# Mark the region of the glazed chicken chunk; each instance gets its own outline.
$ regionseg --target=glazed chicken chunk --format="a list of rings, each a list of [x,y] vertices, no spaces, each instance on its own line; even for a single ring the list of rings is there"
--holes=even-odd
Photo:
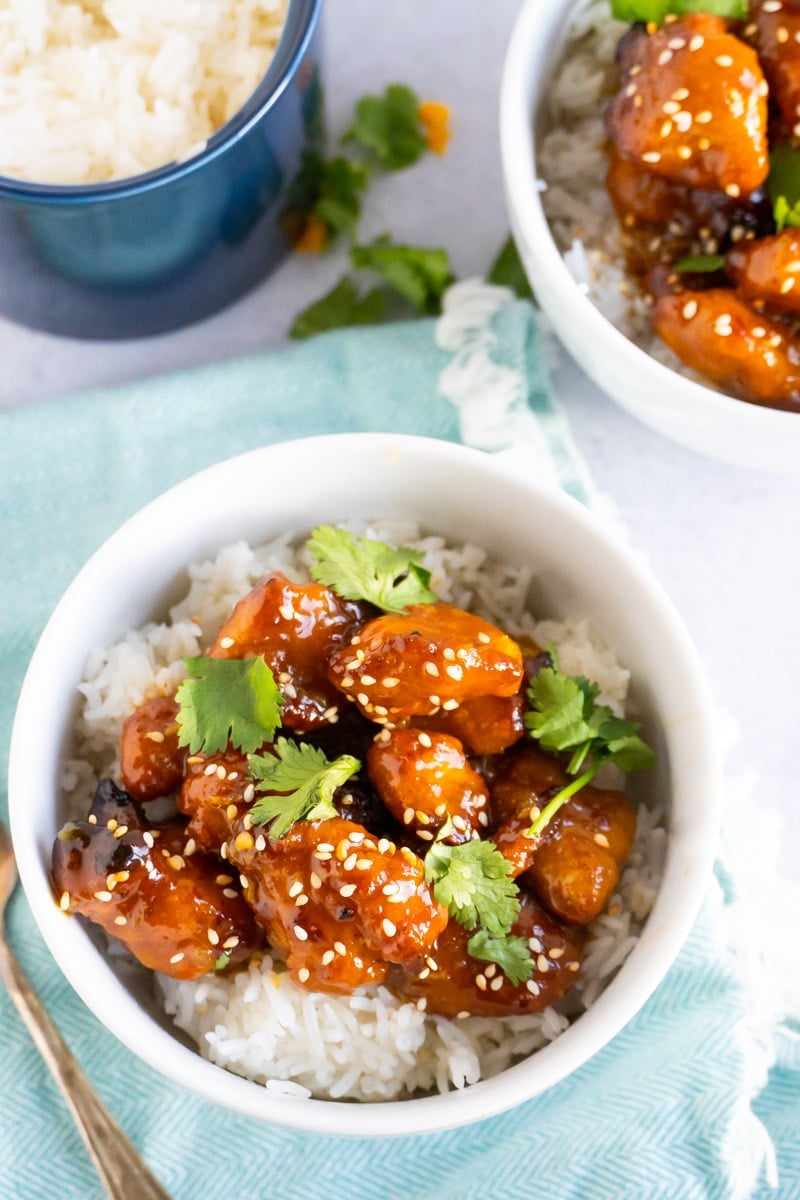
[[[690,14],[649,34],[641,33],[630,40],[621,54],[622,88],[607,107],[607,132],[621,155],[655,175],[695,189],[724,192],[734,198],[752,193],[765,181],[769,168],[767,149],[767,85],[754,50],[727,32],[723,20],[702,14]]]
[[[143,965],[181,979],[193,979],[217,967],[247,959],[261,939],[251,910],[229,880],[221,881],[219,863],[194,848],[181,822],[158,829],[149,825],[137,803],[108,779],[99,784],[87,821],[67,823],[54,844],[52,866],[53,880],[63,909],[88,917],[126,945]]]

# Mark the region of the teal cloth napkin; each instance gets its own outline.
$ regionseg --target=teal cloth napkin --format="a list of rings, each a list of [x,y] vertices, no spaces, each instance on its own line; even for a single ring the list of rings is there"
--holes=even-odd
[[[725,942],[724,917],[731,884],[711,882],[707,901],[688,944],[661,987],[621,1035],[585,1067],[540,1098],[474,1127],[420,1137],[381,1141],[309,1136],[229,1113],[158,1077],[101,1027],[74,994],[44,947],[21,892],[12,903],[9,928],[23,965],[103,1099],[177,1200],[401,1199],[570,1198],[734,1198],[756,1193],[787,1198],[800,1196],[800,1043],[791,1028],[779,1034],[776,1062],[756,1106],[776,1148],[781,1182],[768,1191],[757,1152],[748,1172],[740,1139],[757,1146],[761,1127],[750,1114],[749,1097],[766,1079],[754,1080],[754,1051],[745,991]],[[123,519],[169,485],[214,461],[261,444],[319,432],[365,430],[415,433],[457,441],[476,424],[440,391],[441,374],[458,357],[429,321],[378,329],[329,334],[306,345],[0,416],[0,652],[2,753],[4,764],[15,699],[36,640],[59,595],[86,558]],[[4,992],[0,998],[0,1195],[8,1200],[100,1200],[102,1192],[59,1094]],[[495,451],[520,440],[531,448],[531,470],[546,471],[581,500],[591,492],[562,414],[548,391],[532,308],[515,302],[495,313],[483,350],[517,385],[489,439]]]

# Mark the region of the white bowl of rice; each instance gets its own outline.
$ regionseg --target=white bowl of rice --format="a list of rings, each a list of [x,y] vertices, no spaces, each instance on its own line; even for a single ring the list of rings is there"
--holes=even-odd
[[[501,147],[507,202],[514,238],[538,301],[564,345],[592,379],[627,411],[665,436],[692,449],[727,462],[772,471],[796,473],[800,462],[800,421],[795,414],[739,401],[716,390],[679,361],[651,330],[646,308],[626,277],[619,226],[604,185],[607,167],[603,118],[608,75],[617,41],[628,26],[611,18],[609,0],[525,0],[513,31],[504,67],[500,106]]]
[[[23,686],[11,743],[10,816],[20,875],[41,931],[60,967],[93,1013],[151,1068],[228,1108],[269,1121],[324,1133],[409,1135],[489,1117],[545,1090],[575,1070],[619,1032],[650,996],[681,948],[700,904],[715,853],[721,784],[711,701],[691,643],[676,613],[640,561],[593,515],[572,499],[515,474],[493,457],[440,441],[356,433],[308,439],[260,449],[208,469],[170,490],[129,520],[89,561],[66,592],[41,637]],[[78,918],[66,918],[54,900],[49,874],[52,841],[61,824],[84,805],[97,775],[112,770],[121,720],[146,695],[169,686],[183,673],[180,656],[200,653],[233,603],[270,569],[304,571],[303,539],[320,522],[334,522],[399,545],[418,545],[440,598],[493,617],[501,627],[557,644],[563,670],[597,679],[606,701],[637,716],[658,760],[628,788],[639,818],[636,843],[608,910],[593,923],[579,982],[563,1001],[534,1015],[448,1020],[376,986],[343,998],[308,993],[266,956],[236,972],[187,982],[168,981],[132,964]]]

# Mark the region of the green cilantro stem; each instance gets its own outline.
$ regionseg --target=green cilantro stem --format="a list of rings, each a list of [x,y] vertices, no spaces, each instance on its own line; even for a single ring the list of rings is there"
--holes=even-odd
[[[552,819],[565,803],[574,795],[590,783],[599,770],[602,763],[596,763],[564,787],[551,799],[531,826],[530,833],[535,836],[540,835]]]

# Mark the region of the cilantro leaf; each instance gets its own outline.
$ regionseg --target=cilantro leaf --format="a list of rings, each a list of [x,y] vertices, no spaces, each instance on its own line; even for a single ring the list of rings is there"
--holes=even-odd
[[[688,13],[699,12],[730,19],[744,19],[747,15],[747,0],[611,0],[611,14],[617,19],[630,23],[643,21],[661,24],[667,15],[684,15]]]
[[[230,953],[223,953],[218,956],[214,964],[213,969],[216,972],[222,971],[229,965],[231,958]]]
[[[326,294],[297,315],[290,329],[290,337],[297,339],[304,339],[337,328],[378,323],[383,317],[385,309],[385,292],[377,287],[360,297],[356,284],[346,275]]]
[[[411,604],[436,602],[437,597],[429,588],[431,573],[419,565],[420,553],[406,548],[394,549],[379,541],[353,537],[349,532],[326,525],[316,528],[306,543],[313,559],[310,571],[313,578],[331,588],[343,599],[365,600],[388,612],[401,612]]]
[[[770,173],[767,180],[767,189],[773,205],[773,213],[777,229],[779,233],[787,226],[796,227],[800,226],[800,151],[787,143],[776,148],[770,155]]]
[[[356,245],[351,248],[351,259],[355,268],[372,270],[380,275],[387,284],[402,295],[420,312],[432,315],[438,314],[441,310],[441,299],[444,292],[454,279],[449,257],[446,250],[393,244],[387,236],[381,236],[369,245]]]
[[[451,916],[468,930],[479,924],[492,936],[501,937],[508,933],[519,912],[518,887],[511,875],[512,865],[491,842],[474,839],[458,845],[449,845],[440,840],[433,843],[424,860],[426,882],[433,885],[434,899],[449,910]],[[440,832],[439,837],[446,836],[446,825]]]
[[[527,940],[523,937],[510,935],[501,938],[493,937],[484,929],[479,929],[468,939],[467,950],[471,957],[484,961],[496,963],[501,969],[513,986],[517,986],[529,979],[533,972],[533,964]]]
[[[210,754],[224,749],[229,742],[246,753],[252,753],[272,738],[280,720],[282,698],[272,672],[262,657],[239,659],[216,659],[204,657],[182,659],[189,674],[176,691],[178,705],[179,744],[196,753],[201,750]]]
[[[342,142],[355,141],[376,156],[382,166],[389,170],[401,170],[413,164],[426,152],[427,144],[422,123],[419,116],[419,98],[409,87],[399,84],[388,85],[383,96],[364,96],[356,103],[354,123],[343,137]]]
[[[282,737],[277,739],[271,754],[258,755],[250,758],[250,774],[256,782],[256,789],[267,794],[259,797],[248,813],[254,825],[271,823],[270,837],[282,838],[296,821],[321,820],[338,815],[333,804],[333,793],[361,768],[359,760],[349,755],[342,755],[330,762],[323,751],[307,743],[299,743]]]
[[[532,824],[531,832],[538,836],[567,800],[590,782],[604,762],[610,762],[625,772],[653,767],[655,759],[653,751],[637,734],[639,723],[617,717],[608,706],[596,704],[599,686],[583,677],[567,676],[556,667],[544,667],[531,680],[527,693],[531,708],[524,716],[524,722],[531,734],[546,749],[572,753],[566,771],[575,776],[583,769],[588,758],[592,764],[549,800],[545,808]]]
[[[361,211],[361,193],[366,186],[369,174],[366,167],[350,159],[339,156],[326,161],[317,150],[308,149],[303,152],[300,170],[288,187],[281,222],[292,242],[298,242],[308,217],[313,216],[323,223],[328,241],[338,233],[349,232],[355,228]]]
[[[725,264],[725,255],[699,254],[684,257],[674,263],[673,270],[678,273],[709,273],[721,270]]]
[[[496,258],[486,279],[490,283],[510,288],[519,298],[529,300],[535,303],[535,297],[521,261],[514,239],[510,234]]]

